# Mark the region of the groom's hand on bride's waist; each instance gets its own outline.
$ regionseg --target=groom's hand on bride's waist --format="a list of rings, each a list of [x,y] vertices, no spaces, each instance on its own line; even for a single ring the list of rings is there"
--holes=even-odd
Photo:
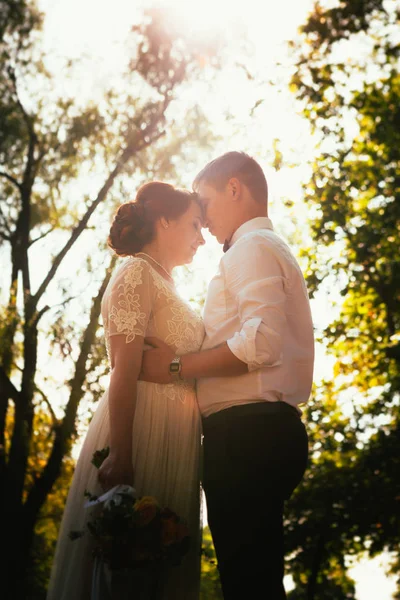
[[[225,342],[214,348],[202,351],[186,354],[178,359],[174,350],[158,338],[150,337],[145,339],[145,343],[153,347],[143,352],[141,371],[138,379],[154,383],[167,384],[181,379],[192,380],[202,377],[224,377],[239,376],[248,372],[248,364],[236,357]],[[171,365],[174,358],[181,366]],[[175,368],[170,370],[170,365]]]
[[[139,379],[144,381],[163,384],[171,383],[173,381],[169,369],[171,362],[175,356],[174,350],[164,342],[154,337],[145,338],[145,344],[152,346],[153,348],[143,351],[141,370],[139,375]]]

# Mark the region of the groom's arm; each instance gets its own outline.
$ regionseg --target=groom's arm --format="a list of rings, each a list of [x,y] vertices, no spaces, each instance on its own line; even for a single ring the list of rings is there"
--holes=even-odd
[[[232,249],[231,254],[225,261],[223,268],[226,290],[236,301],[242,327],[232,337],[218,347],[187,355],[181,356],[182,376],[187,379],[207,377],[222,377],[240,375],[265,367],[272,367],[281,363],[282,357],[282,336],[286,326],[285,305],[286,301],[285,286],[282,266],[265,245],[258,243],[255,239],[251,254],[239,257]]]
[[[221,377],[236,376],[244,374],[248,372],[248,365],[233,354],[226,342],[218,347],[190,354],[183,355],[181,358],[181,374],[184,379],[197,379],[203,377]]]
[[[240,261],[233,248],[224,267],[224,277],[226,289],[236,300],[241,327],[232,337],[222,344],[214,348],[181,356],[181,374],[184,379],[197,379],[205,377],[219,377],[236,376],[265,367],[273,367],[281,364],[283,349],[283,335],[286,325],[285,302],[286,304],[285,279],[281,263],[265,244],[264,240],[257,244],[255,239],[251,254],[242,256]],[[154,339],[148,342],[157,349],[144,352],[141,379],[158,383],[167,383],[172,380],[169,375],[169,365],[175,355],[167,345],[159,340]]]
[[[248,365],[236,357],[231,351],[226,342],[217,347],[212,349],[186,354],[181,357],[181,377],[184,379],[197,379],[203,377],[216,377],[237,376],[248,372]],[[166,344],[162,341],[156,338],[146,338],[146,343],[151,344],[154,348],[143,353],[141,372],[139,378],[142,380],[157,383],[171,383],[171,376],[169,372],[169,366],[175,355],[174,351]]]

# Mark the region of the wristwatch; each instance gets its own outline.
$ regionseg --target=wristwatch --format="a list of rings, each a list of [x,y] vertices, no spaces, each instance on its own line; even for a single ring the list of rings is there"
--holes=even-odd
[[[181,376],[181,359],[179,356],[175,356],[177,357],[174,357],[169,366],[169,372],[171,377],[174,381],[178,381],[182,379]]]

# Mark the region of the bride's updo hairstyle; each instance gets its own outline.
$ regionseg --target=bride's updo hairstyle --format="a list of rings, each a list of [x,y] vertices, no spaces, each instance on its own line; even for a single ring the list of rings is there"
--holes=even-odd
[[[138,190],[135,200],[121,205],[114,216],[108,239],[109,246],[120,256],[130,256],[140,252],[143,247],[152,241],[156,233],[155,226],[156,221],[162,217],[169,220],[176,220],[188,210],[192,199],[196,199],[196,194],[176,188],[170,184],[155,181],[145,184]]]

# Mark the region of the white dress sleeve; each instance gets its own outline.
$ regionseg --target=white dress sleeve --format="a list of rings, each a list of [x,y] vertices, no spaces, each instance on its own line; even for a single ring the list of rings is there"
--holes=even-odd
[[[149,267],[146,262],[140,259],[129,259],[128,263],[121,268],[113,283],[108,301],[107,314],[108,336],[124,335],[127,344],[133,341],[137,335],[145,337],[147,326],[152,312],[153,290],[153,283]]]

